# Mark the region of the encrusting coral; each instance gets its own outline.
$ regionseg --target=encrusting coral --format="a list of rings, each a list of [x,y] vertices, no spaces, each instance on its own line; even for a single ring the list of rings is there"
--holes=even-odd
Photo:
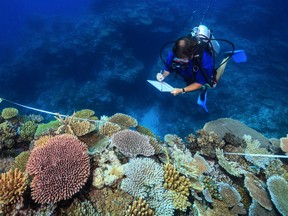
[[[90,163],[86,145],[80,141],[74,135],[64,134],[52,137],[44,147],[33,149],[29,158],[27,165],[27,171],[33,178],[31,183],[32,197],[37,203],[53,203],[70,198],[73,195],[79,191],[85,184],[90,173]]]
[[[271,196],[273,202],[277,210],[283,215],[288,215],[288,204],[287,206],[288,198],[288,183],[284,178],[280,176],[275,175],[270,177],[269,177],[267,181],[268,190]]]
[[[131,157],[135,157],[138,155],[150,156],[155,154],[155,151],[153,147],[149,142],[149,138],[145,136],[136,131],[128,130],[123,130],[116,133],[111,137],[111,141],[112,145],[116,146],[124,155],[131,158]]]
[[[14,204],[22,201],[22,196],[25,191],[27,187],[27,176],[22,172],[20,170],[16,168],[17,169],[11,169],[7,172],[6,173],[2,173],[0,179],[0,208],[2,204],[3,206]]]
[[[153,216],[155,215],[153,210],[149,208],[149,206],[146,201],[141,198],[137,199],[139,200],[133,201],[133,202],[130,206],[129,204],[127,211],[125,212],[125,216],[131,216],[142,215]]]

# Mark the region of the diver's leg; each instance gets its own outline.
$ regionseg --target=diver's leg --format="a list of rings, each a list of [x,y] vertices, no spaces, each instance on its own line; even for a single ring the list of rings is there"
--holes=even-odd
[[[228,61],[229,57],[227,57],[223,59],[220,65],[222,65],[217,69],[216,80],[218,83],[223,74],[227,64],[229,60]]]

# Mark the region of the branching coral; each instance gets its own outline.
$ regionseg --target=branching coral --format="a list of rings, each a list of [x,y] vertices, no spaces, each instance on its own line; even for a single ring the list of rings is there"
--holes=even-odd
[[[238,163],[231,161],[224,157],[224,154],[222,149],[216,149],[216,153],[218,161],[218,164],[223,168],[230,174],[237,177],[241,177],[241,175],[247,173],[247,171],[242,168]]]
[[[33,149],[29,158],[27,166],[28,173],[33,176],[31,184],[32,194],[32,198],[39,203],[54,203],[58,201],[70,198],[74,194],[78,192],[85,184],[90,173],[90,162],[87,153],[87,147],[73,135],[66,134],[52,137],[44,147]]]
[[[13,118],[17,116],[19,112],[18,111],[16,108],[4,108],[2,111],[1,116],[6,120]]]
[[[45,136],[41,136],[39,139],[35,140],[34,144],[34,148],[36,148],[41,147],[47,144],[48,142],[52,137],[53,136],[47,135],[43,135]]]
[[[128,163],[124,165],[124,173],[127,177],[122,180],[121,189],[125,191],[134,196],[143,198],[147,197],[150,192],[156,187],[162,185],[164,178],[164,172],[162,166],[157,163],[153,160],[149,158],[137,158],[131,159]]]
[[[137,120],[134,118],[128,115],[120,113],[117,113],[115,114],[108,119],[108,121],[119,125],[125,128],[136,127],[138,124]]]
[[[100,190],[96,189],[92,189],[89,194],[91,203],[92,203],[95,208],[102,215],[124,215],[127,208],[129,204],[133,199],[133,198],[134,197],[120,189],[113,190],[107,187]]]
[[[18,169],[11,169],[7,172],[1,174],[0,181],[0,204],[3,205],[15,204],[17,202],[21,202],[22,200],[22,196],[26,189],[27,185],[27,176],[22,172]]]
[[[99,133],[102,135],[110,137],[114,134],[120,131],[121,129],[121,127],[117,124],[109,122],[107,122],[105,123],[99,127]]]
[[[142,135],[138,132],[130,130],[124,130],[116,133],[111,137],[112,145],[116,146],[125,156],[130,157],[135,157],[138,155],[150,156],[155,154],[155,151],[153,147],[149,142],[149,138],[143,135]]]
[[[15,143],[15,139],[17,135],[17,133],[16,129],[13,125],[8,122],[4,122],[0,124],[0,135],[1,133],[0,140],[0,149],[4,147],[5,145],[8,148],[12,148]]]
[[[125,214],[125,216],[143,215],[152,216],[154,215],[154,211],[153,210],[149,208],[149,206],[146,201],[141,198],[137,199],[139,200],[133,201],[134,202],[130,205],[129,205],[127,210]]]
[[[30,155],[30,152],[28,151],[23,151],[25,152],[21,152],[15,159],[15,161],[12,168],[14,169],[18,169],[22,172],[25,172],[27,163]]]
[[[75,136],[83,136],[91,132],[96,128],[94,124],[93,124],[88,121],[76,121],[72,123],[71,128]]]
[[[33,121],[29,121],[25,122],[21,127],[20,125],[20,136],[19,140],[22,141],[32,141],[37,128],[37,124]]]
[[[219,137],[216,133],[212,132],[209,133],[203,130],[198,130],[197,132],[198,138],[197,136],[197,141],[198,147],[200,147],[201,148],[200,153],[203,155],[213,158],[216,156],[216,149],[218,148],[222,148],[225,144],[225,142],[219,138]]]
[[[283,177],[274,175],[269,178],[268,178],[267,182],[268,190],[271,196],[272,200],[272,201],[279,212],[283,215],[288,215],[288,204],[287,206],[288,199],[288,183]]]
[[[82,202],[77,199],[75,199],[71,206],[70,205],[68,209],[62,211],[62,212],[65,211],[65,215],[70,216],[84,216],[88,215],[89,216],[97,216],[101,214],[98,214],[91,203],[92,202],[86,201]]]
[[[264,169],[272,160],[271,158],[267,157],[257,157],[249,156],[249,154],[266,154],[264,155],[270,154],[267,150],[266,148],[260,148],[261,143],[257,140],[252,140],[252,137],[249,135],[244,135],[243,138],[245,141],[247,145],[245,149],[245,159],[249,161],[255,165]]]
[[[266,190],[265,188],[265,184],[258,179],[258,178],[251,174],[247,174],[245,177],[244,184],[245,186],[249,192],[250,196],[254,199],[262,206],[266,209],[268,210],[272,210],[272,204],[270,200],[269,195]]]

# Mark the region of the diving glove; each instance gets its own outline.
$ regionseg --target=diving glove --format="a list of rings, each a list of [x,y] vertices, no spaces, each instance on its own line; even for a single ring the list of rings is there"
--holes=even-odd
[[[159,82],[162,82],[165,78],[165,76],[161,73],[157,73],[156,78]]]

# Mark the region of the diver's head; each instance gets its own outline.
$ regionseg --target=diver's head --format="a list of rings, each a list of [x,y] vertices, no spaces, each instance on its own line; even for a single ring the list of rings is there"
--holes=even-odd
[[[188,60],[188,61],[192,59],[196,48],[196,45],[200,43],[196,37],[181,37],[183,38],[179,38],[175,43],[172,50],[175,56],[179,59]]]

